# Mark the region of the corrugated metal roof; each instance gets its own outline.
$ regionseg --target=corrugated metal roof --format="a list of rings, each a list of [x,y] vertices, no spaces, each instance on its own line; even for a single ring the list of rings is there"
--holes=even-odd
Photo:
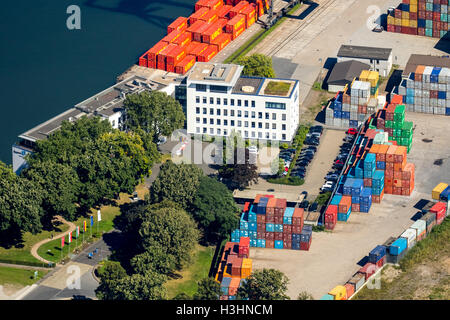
[[[362,58],[367,59],[388,60],[392,52],[392,48],[388,48],[368,47],[362,46],[342,45],[339,50],[337,56],[339,57]]]

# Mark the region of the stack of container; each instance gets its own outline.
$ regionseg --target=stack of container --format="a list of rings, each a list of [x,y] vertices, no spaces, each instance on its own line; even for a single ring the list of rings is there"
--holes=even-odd
[[[403,0],[401,4],[394,10],[388,10],[387,21],[387,31],[391,32],[415,35],[439,38],[441,38],[446,34],[449,29],[448,8],[448,0]]]
[[[358,128],[369,116],[377,111],[384,105],[385,98],[378,95],[378,89],[380,81],[379,73],[374,71],[363,70],[357,81],[355,78],[351,85],[346,87],[343,92],[338,92],[335,97],[330,103],[325,112],[325,122],[327,125],[347,128]]]
[[[248,237],[244,237],[238,242],[226,242],[221,259],[215,278],[215,280],[221,284],[221,289],[222,295],[220,296],[220,300],[234,300],[238,289],[242,282],[251,275],[252,269],[252,261],[249,257],[249,243],[250,239]]]
[[[432,191],[432,199],[437,200],[443,200],[448,201],[448,193],[450,190],[448,184],[444,183],[439,183]]]
[[[304,210],[300,208],[287,207],[286,199],[278,199],[271,196],[257,195],[253,203],[249,207],[249,211],[242,211],[240,222],[240,228],[233,231],[231,235],[231,240],[237,242],[244,237],[250,237],[249,243],[250,247],[302,250],[309,250],[312,239],[312,226],[304,226]]]
[[[393,95],[398,93],[402,98],[402,102],[406,105],[406,111],[450,116],[450,68],[418,65],[415,72],[410,73],[407,79],[403,80],[400,85],[393,90]]]
[[[199,0],[195,5],[195,12],[189,17],[180,17],[168,26],[166,36],[159,42],[139,58],[139,65],[146,67],[184,74],[194,65],[195,61],[208,62],[219,52],[251,26],[258,18],[265,13],[268,1],[265,1],[266,5],[260,0],[247,2],[239,0],[231,1],[215,0]]]

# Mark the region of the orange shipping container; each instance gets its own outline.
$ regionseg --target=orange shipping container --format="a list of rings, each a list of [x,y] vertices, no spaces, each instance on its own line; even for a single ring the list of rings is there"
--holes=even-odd
[[[197,61],[199,61],[198,58],[208,47],[208,44],[204,43],[194,42],[198,44],[189,54],[194,55],[197,57]]]
[[[400,163],[405,161],[407,156],[407,148],[404,146],[398,146],[395,152],[394,158],[394,162],[399,163]]]
[[[246,20],[246,28],[248,28],[256,22],[256,18],[254,15],[253,17]]]
[[[355,290],[353,289],[355,289],[353,285],[348,283],[347,282],[344,286],[346,289],[346,298],[347,300],[353,295]]]
[[[201,10],[200,9],[205,7],[206,9],[208,2],[211,0],[200,0],[196,2],[195,7],[195,11]]]
[[[157,68],[156,61],[152,60],[148,60],[148,67],[150,68],[154,68],[155,70],[156,66]]]
[[[157,62],[159,63],[163,63],[162,62],[166,63],[166,59],[169,52],[178,47],[177,46],[177,45],[170,43],[172,44],[170,44],[158,54],[157,58]],[[159,67],[158,68],[159,70]]]
[[[221,22],[217,22],[213,24],[202,34],[202,42],[206,43],[210,43],[218,37],[223,31],[223,27]]]
[[[176,44],[181,47],[184,47],[191,43],[191,33],[187,32],[184,32],[178,39],[174,41],[174,44]]]
[[[249,4],[247,1],[241,1],[231,9],[229,14],[231,19],[232,18],[236,16],[236,15],[241,13]]]
[[[232,36],[232,40],[234,40],[239,36],[245,31],[245,25],[243,25],[240,29],[233,32]]]
[[[174,65],[172,65],[166,64],[166,71],[174,73],[175,70]]]
[[[251,275],[252,269],[252,259],[246,258],[244,258],[242,262],[241,273],[241,277],[243,278],[247,278]]]
[[[394,163],[394,172],[397,171],[401,172],[403,169],[406,163],[407,162],[404,162],[400,163]]]
[[[176,30],[175,30],[163,38],[161,41],[164,41],[170,43],[172,43],[183,33]]]
[[[179,17],[167,27],[167,34],[169,34],[174,31],[184,31],[187,29],[188,25],[188,18],[184,17]]]
[[[270,198],[267,203],[266,210],[266,215],[267,213],[271,214],[274,214],[277,200],[276,198]]]
[[[227,46],[232,40],[231,41],[232,36],[231,34],[223,33],[216,38],[216,39],[212,41],[212,44],[216,45],[218,50],[219,51],[223,50],[223,48]]]
[[[339,201],[338,209],[338,213],[347,213],[348,211],[351,207],[351,196],[342,196],[340,203]]]
[[[178,63],[186,56],[186,52],[184,48],[178,46],[169,52],[168,53],[166,57],[166,64],[169,65],[175,66]]]
[[[198,61],[201,62],[207,62],[211,60],[218,52],[216,46],[212,45],[209,45],[207,49],[201,54],[197,57]]]
[[[369,151],[369,153],[377,154],[379,149],[380,149],[380,145],[378,144],[373,144]]]
[[[207,14],[203,15],[199,20],[211,24],[217,21],[218,19],[218,17],[215,10],[210,10]]]
[[[390,145],[386,153],[386,162],[394,162],[394,157],[397,146],[391,145]]]
[[[189,22],[191,26],[201,18],[209,12],[209,9],[205,7],[203,7],[201,8],[192,14],[189,18]]]
[[[187,55],[186,57],[175,66],[175,72],[179,74],[184,74],[195,64],[196,60],[196,56],[192,55]]]
[[[161,41],[156,44],[147,52],[148,54],[148,59],[151,61],[156,61],[157,57],[157,55],[161,53],[166,47],[167,49],[168,43],[166,42],[161,42]]]
[[[262,0],[257,0],[256,3],[257,5],[258,17],[262,17],[260,16],[264,15],[265,11]]]
[[[389,145],[380,145],[380,146],[377,153],[376,160],[376,161],[380,161],[385,162],[386,160],[386,155],[388,148],[389,150]]]
[[[244,26],[245,28],[245,16],[243,15],[237,15],[229,21],[226,26],[226,32],[232,34],[238,30],[239,30]]]
[[[209,9],[212,10],[217,10],[217,9],[222,7],[223,5],[223,0],[209,0],[207,3],[207,7],[211,8]]]
[[[203,25],[197,29],[197,30],[192,33],[192,40],[199,42],[202,42],[202,34],[212,25],[204,22],[203,21]]]
[[[228,288],[229,292],[228,292],[230,296],[232,296],[236,295],[238,289],[240,285],[241,278],[239,277],[232,277],[231,281]]]
[[[415,172],[415,165],[412,163],[407,163],[404,168],[402,172],[402,179],[404,180],[408,180],[412,178],[410,177],[414,178]]]
[[[230,5],[225,5],[223,6],[217,10],[217,16],[220,18],[224,18],[228,19],[229,17],[229,13],[230,11],[233,7]]]
[[[147,53],[146,53],[140,57],[139,60],[139,66],[148,67],[148,60]]]

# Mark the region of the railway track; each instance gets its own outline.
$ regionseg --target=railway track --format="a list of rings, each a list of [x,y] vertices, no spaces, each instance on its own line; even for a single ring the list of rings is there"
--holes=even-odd
[[[327,0],[324,2],[319,4],[319,6],[310,14],[303,21],[298,28],[297,28],[286,37],[279,42],[277,42],[273,45],[269,51],[264,53],[269,56],[274,56],[289,44],[292,40],[294,38],[304,30],[308,26],[313,22],[324,15],[324,13],[329,6],[334,4],[339,0]]]

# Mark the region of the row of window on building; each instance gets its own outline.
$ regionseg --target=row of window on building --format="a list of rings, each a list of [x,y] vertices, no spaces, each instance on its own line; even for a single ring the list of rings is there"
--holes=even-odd
[[[239,132],[242,137],[247,138],[267,139],[278,140],[277,133],[273,132],[271,135],[270,132],[252,131],[250,131],[250,132],[246,130],[242,131],[243,130],[237,130],[237,132]],[[227,129],[215,128],[209,128],[209,132],[207,127],[196,127],[196,133],[199,134],[207,134],[221,136],[227,136],[229,132]],[[286,140],[286,134],[281,134],[281,140]]]
[[[230,106],[236,106],[235,102],[236,102],[238,107],[244,106],[245,107],[249,107],[250,104],[252,108],[256,107],[256,103],[254,100],[248,101],[250,100],[232,99],[216,97],[215,101],[213,97],[209,97],[209,104],[212,105],[219,105],[228,106],[228,102],[230,102]],[[284,103],[273,102],[269,102],[265,101],[265,107],[269,109],[276,109],[285,110],[286,108],[286,104]],[[201,96],[196,96],[196,103],[199,104],[202,102],[204,104],[208,104],[208,100],[206,96],[200,97]],[[213,102],[216,101],[216,103]]]
[[[237,114],[234,109],[227,110],[229,109],[219,109],[209,108],[209,116],[210,115],[225,116],[229,116],[234,117],[236,114],[238,118],[239,117],[249,118],[250,117],[256,119],[256,112],[254,111],[250,111],[252,112],[246,111],[242,112],[242,110],[237,110]],[[270,120],[270,113],[266,112],[265,113],[261,112],[258,112],[258,119],[263,119]],[[208,109],[204,108],[196,107],[196,114],[200,114],[207,115],[208,113]],[[277,113],[272,113],[272,120],[277,120]],[[286,121],[286,114],[281,114],[281,119],[282,121]]]
[[[238,127],[242,127],[242,123],[244,127],[249,127],[251,124],[251,128],[266,129],[270,129],[272,126],[272,130],[277,130],[277,125],[276,123],[272,123],[270,127],[270,123],[254,122],[245,121],[237,120],[238,121],[233,120],[223,119],[219,119],[209,118],[209,124],[212,125],[218,125],[229,126],[227,125],[234,127],[236,123]],[[196,117],[196,123],[198,124],[202,123],[203,124],[208,124],[208,118],[204,118]],[[281,130],[286,130],[286,124],[281,124]]]

